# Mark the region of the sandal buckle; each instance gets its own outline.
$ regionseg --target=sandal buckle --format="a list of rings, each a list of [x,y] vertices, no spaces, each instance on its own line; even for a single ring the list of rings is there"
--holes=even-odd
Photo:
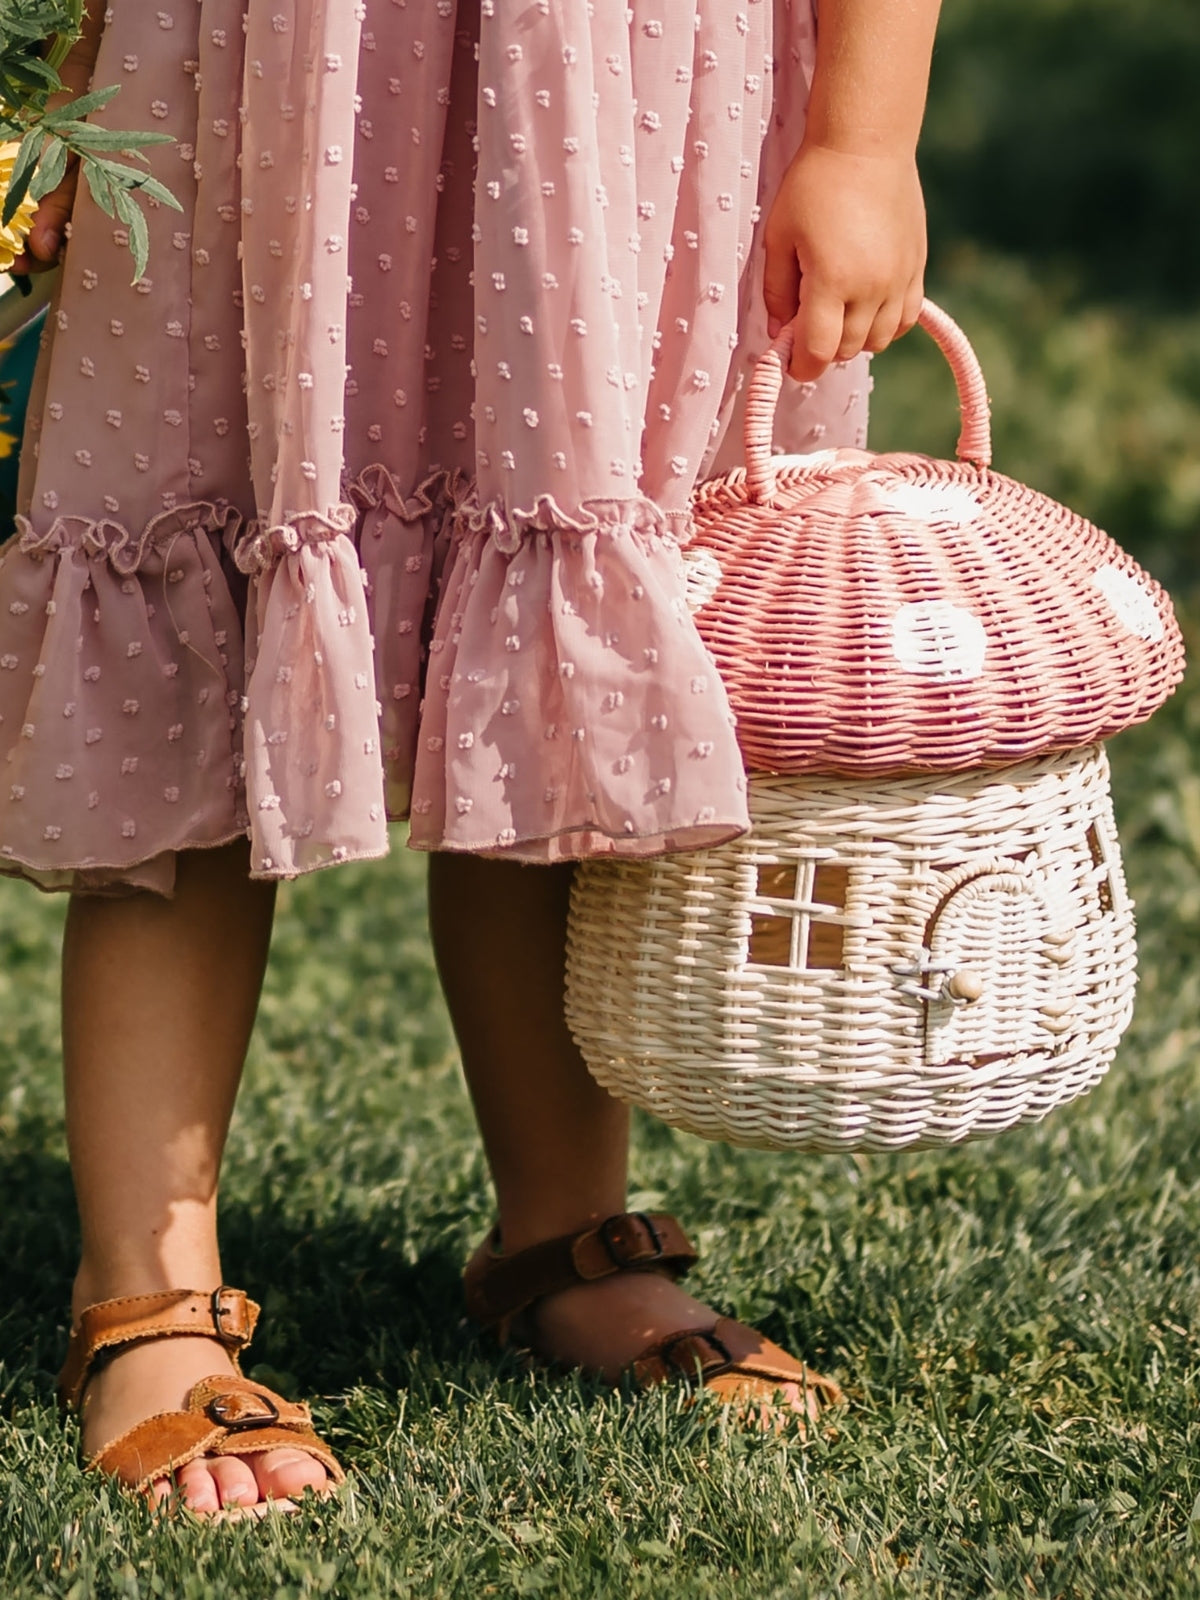
[[[673,1365],[685,1376],[703,1382],[706,1377],[718,1375],[734,1366],[734,1359],[726,1344],[716,1334],[714,1330],[697,1329],[682,1332],[661,1343],[657,1353],[664,1366]],[[675,1353],[679,1346],[693,1343],[709,1346],[718,1359],[707,1365],[702,1359],[686,1364],[675,1359]]]
[[[205,1408],[210,1418],[231,1433],[244,1432],[278,1424],[280,1418],[280,1412],[272,1399],[265,1395],[232,1393],[216,1395]]]
[[[210,1300],[210,1311],[216,1337],[222,1343],[233,1348],[240,1348],[249,1342],[244,1326],[245,1300],[243,1293],[224,1284],[213,1291]],[[224,1318],[235,1319],[244,1325],[236,1329],[226,1327]],[[235,1297],[232,1303],[225,1301],[227,1296]]]
[[[595,1230],[610,1260],[616,1268],[621,1269],[660,1261],[665,1255],[663,1242],[649,1215],[643,1212],[621,1214],[608,1218]],[[643,1226],[652,1242],[653,1250],[650,1254],[640,1253],[636,1256],[624,1250],[615,1230],[627,1217],[635,1218]]]

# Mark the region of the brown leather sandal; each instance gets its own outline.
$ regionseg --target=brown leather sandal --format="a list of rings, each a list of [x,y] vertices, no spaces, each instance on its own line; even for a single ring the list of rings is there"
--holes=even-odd
[[[498,1227],[493,1229],[472,1255],[463,1274],[467,1313],[506,1344],[514,1337],[539,1355],[524,1316],[540,1299],[571,1286],[628,1273],[657,1273],[678,1280],[699,1257],[675,1218],[661,1213],[625,1213],[574,1234],[554,1238],[509,1255],[501,1253]],[[680,1380],[716,1393],[722,1401],[746,1411],[774,1417],[779,1386],[793,1382],[802,1388],[809,1421],[845,1398],[837,1383],[816,1373],[747,1325],[722,1316],[707,1329],[688,1329],[656,1341],[631,1362],[627,1370],[640,1387]]]
[[[129,1489],[145,1491],[155,1480],[168,1477],[185,1464],[206,1455],[253,1455],[280,1448],[296,1449],[316,1459],[328,1471],[333,1486],[344,1481],[345,1473],[330,1450],[313,1431],[308,1406],[293,1403],[241,1375],[237,1355],[251,1341],[260,1308],[241,1291],[223,1286],[212,1293],[177,1290],[107,1300],[86,1308],[72,1332],[57,1389],[62,1408],[79,1412],[87,1384],[101,1364],[119,1350],[135,1344],[177,1336],[201,1336],[215,1339],[228,1351],[238,1372],[207,1377],[192,1387],[181,1410],[154,1414],[119,1436],[86,1462],[87,1468],[112,1476]],[[233,1515],[261,1515],[267,1508],[296,1509],[291,1501],[228,1508]]]

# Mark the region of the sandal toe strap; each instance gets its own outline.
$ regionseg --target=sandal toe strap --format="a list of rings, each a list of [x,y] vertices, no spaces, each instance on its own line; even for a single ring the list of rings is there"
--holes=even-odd
[[[87,1461],[88,1469],[110,1476],[131,1489],[142,1490],[158,1479],[167,1477],[189,1462],[211,1452],[224,1436],[224,1430],[202,1414],[177,1411],[151,1416],[121,1435]]]
[[[345,1473],[333,1453],[313,1429],[310,1409],[306,1404],[288,1401],[270,1389],[244,1378],[205,1379],[190,1392],[188,1406],[201,1406],[207,1416],[221,1423],[225,1435],[212,1449],[212,1453],[245,1456],[280,1449],[296,1449],[320,1461],[335,1484],[344,1481]]]
[[[748,1393],[767,1394],[785,1384],[799,1384],[822,1406],[841,1403],[843,1395],[838,1383],[817,1373],[753,1329],[731,1319],[721,1318],[709,1329],[688,1329],[657,1342],[632,1364],[632,1373],[639,1386],[647,1387],[670,1380],[685,1380],[732,1398],[745,1398]]]
[[[89,1468],[113,1477],[131,1489],[142,1490],[157,1479],[168,1477],[190,1461],[209,1455],[253,1455],[276,1449],[295,1449],[313,1457],[325,1468],[334,1484],[343,1482],[346,1474],[332,1452],[312,1429],[309,1407],[288,1401],[268,1388],[241,1377],[225,1375],[204,1379],[190,1390],[183,1410],[159,1414],[147,1419],[113,1441],[88,1461]]]

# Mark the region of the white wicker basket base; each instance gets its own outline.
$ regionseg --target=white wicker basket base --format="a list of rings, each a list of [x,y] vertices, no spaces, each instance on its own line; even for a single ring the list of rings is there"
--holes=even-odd
[[[861,781],[804,777],[750,779],[751,834],[717,849],[644,861],[594,860],[576,869],[568,945],[567,1018],[593,1076],[614,1095],[704,1137],[765,1148],[835,1150],[947,1144],[1036,1120],[1093,1086],[1105,1073],[1131,1015],[1136,976],[1134,925],[1120,860],[1103,749],[1093,747],[990,772]]]

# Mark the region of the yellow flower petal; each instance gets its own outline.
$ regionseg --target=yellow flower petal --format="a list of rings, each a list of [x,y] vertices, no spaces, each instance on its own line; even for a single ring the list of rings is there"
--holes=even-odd
[[[17,257],[22,254],[37,208],[37,203],[26,194],[10,223],[0,229],[0,271],[8,271]],[[0,144],[0,205],[8,192],[14,165],[20,146],[18,141],[8,141]]]

